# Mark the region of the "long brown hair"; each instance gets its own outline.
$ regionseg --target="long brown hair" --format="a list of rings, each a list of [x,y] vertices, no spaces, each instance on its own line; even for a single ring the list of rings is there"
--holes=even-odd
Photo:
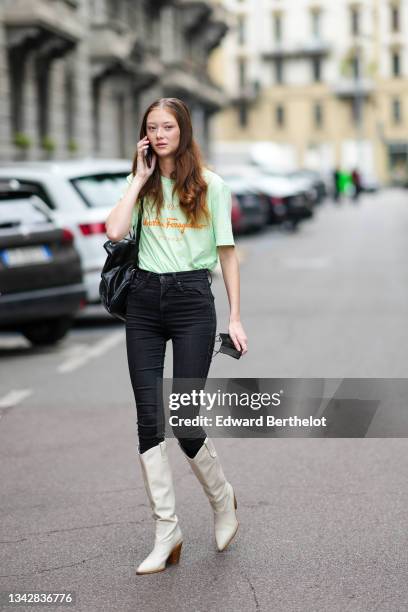
[[[206,202],[207,184],[202,175],[202,162],[200,150],[193,137],[192,123],[189,109],[183,101],[177,98],[161,98],[154,101],[147,109],[144,114],[140,130],[140,139],[144,138],[147,134],[146,124],[148,115],[153,109],[160,108],[166,109],[176,118],[180,131],[180,140],[178,148],[175,154],[175,170],[172,175],[175,181],[172,193],[178,195],[180,206],[185,212],[190,222],[197,223],[203,214],[208,221],[209,213]],[[159,164],[157,158],[155,168],[152,174],[143,186],[139,194],[140,198],[146,195],[152,198],[153,203],[156,207],[157,217],[164,204]],[[137,148],[132,165],[132,174],[136,175],[137,163]]]

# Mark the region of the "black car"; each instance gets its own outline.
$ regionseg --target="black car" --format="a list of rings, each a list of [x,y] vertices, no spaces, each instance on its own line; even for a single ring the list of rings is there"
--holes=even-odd
[[[270,206],[268,223],[273,224],[281,224],[295,230],[300,222],[313,216],[313,207],[303,189],[297,183],[297,181],[290,179],[286,176],[274,173],[263,173],[251,179],[254,185],[257,185],[258,189],[267,196]]]
[[[308,192],[308,196],[311,200],[313,204],[321,204],[328,195],[326,184],[321,175],[316,171],[306,169],[302,169],[293,172],[288,175],[289,178],[299,179],[304,181],[306,186],[306,191]]]
[[[22,197],[21,194],[2,190],[0,184],[0,329],[18,331],[34,344],[43,345],[55,343],[65,335],[71,326],[74,315],[85,302],[85,288],[82,281],[82,271],[79,256],[74,246],[72,233],[66,229],[56,227],[47,215],[46,207],[40,198],[35,195]]]

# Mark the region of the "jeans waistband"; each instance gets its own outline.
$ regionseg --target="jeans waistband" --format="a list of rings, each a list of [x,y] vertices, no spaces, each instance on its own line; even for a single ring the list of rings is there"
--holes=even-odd
[[[136,267],[136,276],[142,277],[146,276],[157,281],[158,282],[162,283],[180,280],[187,280],[185,281],[203,278],[204,279],[208,279],[212,284],[212,275],[210,270],[206,268],[177,272],[173,272],[159,273],[149,271]]]

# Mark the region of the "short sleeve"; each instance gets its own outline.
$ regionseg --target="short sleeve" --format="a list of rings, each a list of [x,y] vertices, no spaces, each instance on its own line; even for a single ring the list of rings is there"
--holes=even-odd
[[[133,178],[133,174],[131,172],[126,178],[126,182],[123,186],[120,197],[122,198],[126,193],[129,187],[132,182]]]
[[[126,178],[126,182],[123,187],[121,193],[121,198],[125,195],[129,187],[133,180],[134,176],[131,172]],[[138,216],[137,207],[137,202],[133,208],[131,220],[131,227],[135,229],[137,221]]]
[[[222,178],[217,176],[217,180],[212,180],[209,185],[210,195],[209,193],[212,216],[212,221],[216,244],[216,246],[229,245],[235,245],[232,228],[231,216],[232,202],[232,198],[231,191],[229,187]]]

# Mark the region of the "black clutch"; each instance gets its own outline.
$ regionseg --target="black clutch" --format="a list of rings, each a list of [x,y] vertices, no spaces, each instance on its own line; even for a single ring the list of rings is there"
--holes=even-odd
[[[109,240],[104,243],[103,247],[107,253],[107,257],[101,273],[101,279],[99,288],[99,292],[102,304],[111,315],[120,320],[126,321],[126,314],[127,298],[130,285],[138,263],[138,255],[141,230],[141,223],[143,211],[143,199],[139,211],[136,236],[116,242]]]
[[[221,345],[218,352],[226,354],[237,359],[241,358],[242,352],[237,350],[229,334],[227,333],[218,333],[221,340]]]

